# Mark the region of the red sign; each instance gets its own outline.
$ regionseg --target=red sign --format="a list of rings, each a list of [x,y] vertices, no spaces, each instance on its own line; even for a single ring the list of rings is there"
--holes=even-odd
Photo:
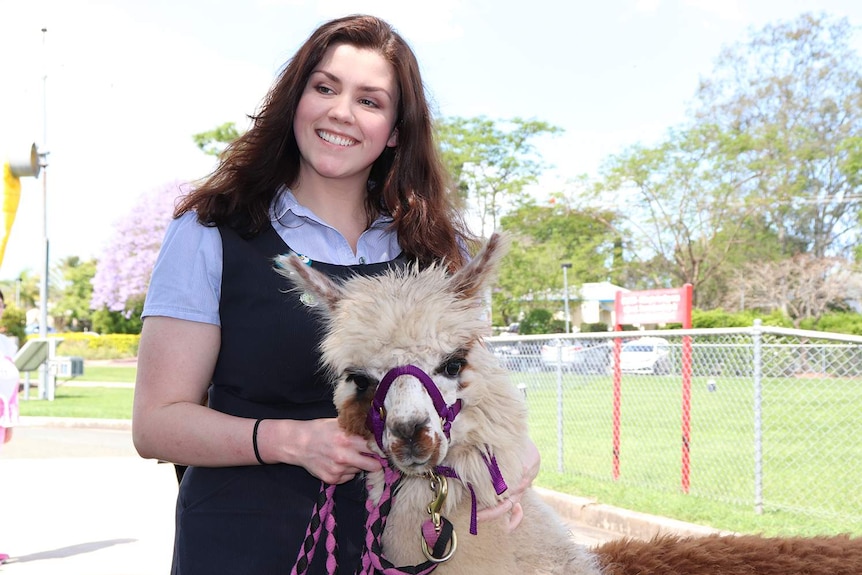
[[[620,325],[674,323],[682,323],[684,328],[691,328],[691,312],[692,290],[691,284],[686,284],[683,288],[678,288],[623,292],[617,292],[615,306],[615,324]]]

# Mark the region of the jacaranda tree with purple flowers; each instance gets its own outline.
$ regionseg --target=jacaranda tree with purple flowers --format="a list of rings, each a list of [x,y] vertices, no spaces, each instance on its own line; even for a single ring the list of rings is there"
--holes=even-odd
[[[116,222],[109,242],[98,261],[93,282],[92,308],[96,311],[93,316],[93,328],[100,333],[139,333],[141,323],[139,317],[152,272],[167,226],[170,222],[177,197],[187,192],[187,184],[175,181],[142,194],[129,214]]]

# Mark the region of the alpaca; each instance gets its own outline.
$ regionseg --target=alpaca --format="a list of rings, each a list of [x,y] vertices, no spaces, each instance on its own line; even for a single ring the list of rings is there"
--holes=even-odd
[[[388,508],[380,541],[384,558],[394,566],[428,566],[422,573],[438,568],[440,575],[529,574],[609,575],[695,573],[749,574],[828,573],[862,573],[862,543],[859,539],[798,540],[778,542],[769,539],[731,536],[698,540],[665,537],[646,543],[624,539],[592,550],[575,543],[564,523],[536,492],[528,488],[521,500],[523,519],[516,529],[509,531],[502,519],[475,524],[475,508],[495,506],[505,495],[506,485],[518,485],[522,478],[528,433],[525,400],[483,341],[490,328],[485,299],[506,249],[506,240],[496,233],[467,265],[452,275],[441,265],[420,270],[412,265],[372,277],[357,276],[337,284],[293,255],[278,257],[275,267],[322,317],[326,331],[321,347],[323,368],[330,374],[340,424],[348,431],[369,438],[369,450],[379,454],[392,467],[366,475],[370,515]],[[386,503],[393,473],[399,477],[391,504]],[[835,561],[847,566],[847,571],[835,570]]]

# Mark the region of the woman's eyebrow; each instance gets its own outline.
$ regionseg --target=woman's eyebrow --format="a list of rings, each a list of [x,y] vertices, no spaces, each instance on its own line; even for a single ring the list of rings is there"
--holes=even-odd
[[[363,85],[359,87],[361,91],[371,93],[376,92],[380,92],[387,96],[392,101],[392,96],[387,89],[381,86],[367,85]],[[311,74],[321,74],[334,83],[341,84],[342,80],[337,76],[325,70],[314,70]]]

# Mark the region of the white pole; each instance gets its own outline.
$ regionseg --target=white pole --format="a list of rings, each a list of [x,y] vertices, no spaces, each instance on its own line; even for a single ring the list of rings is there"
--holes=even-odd
[[[40,321],[39,334],[42,339],[47,339],[48,318],[47,309],[48,296],[49,254],[49,246],[47,230],[47,169],[48,163],[47,132],[47,55],[46,38],[47,28],[42,28],[43,48],[43,138],[40,159],[42,174],[42,210],[43,214],[42,229],[43,254],[42,270],[40,286]],[[40,367],[40,375],[41,399],[54,400],[53,379],[49,372],[49,366],[47,362]],[[50,352],[47,359],[52,359]]]
[[[561,266],[563,270],[564,288],[564,303],[565,325],[565,333],[570,333],[570,325],[569,302],[569,298],[567,276],[567,269],[571,267],[572,263],[562,263]]]

